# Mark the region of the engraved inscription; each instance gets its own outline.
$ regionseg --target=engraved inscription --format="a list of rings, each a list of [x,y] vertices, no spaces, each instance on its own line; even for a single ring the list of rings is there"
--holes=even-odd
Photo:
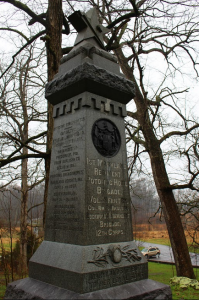
[[[87,158],[88,172],[87,182],[89,187],[90,193],[88,193],[87,204],[87,218],[90,225],[90,229],[96,237],[112,237],[112,238],[124,236],[130,228],[131,213],[127,173],[127,165],[116,162],[111,162],[107,160],[95,159],[91,159]]]
[[[89,274],[86,275],[85,282],[85,292],[86,292],[108,288],[114,286],[118,286],[123,284],[132,282],[144,279],[146,279],[148,274],[148,268],[147,264],[138,264],[140,265],[135,265],[123,268],[117,268],[98,272]]]
[[[54,127],[53,150],[53,154],[50,177],[50,185],[51,209],[52,213],[47,214],[47,228],[59,231],[58,230],[82,231],[83,229],[81,225],[81,216],[78,203],[79,201],[78,189],[82,183],[85,171],[84,171],[81,154],[78,144],[84,141],[85,131],[85,118],[80,118],[70,122],[69,121]]]

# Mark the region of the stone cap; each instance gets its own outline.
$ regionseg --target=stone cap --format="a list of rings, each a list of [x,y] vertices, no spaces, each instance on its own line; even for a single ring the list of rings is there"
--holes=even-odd
[[[114,100],[123,104],[127,104],[135,95],[135,89],[133,81],[128,80],[123,77],[116,74],[110,72],[95,65],[86,62],[81,64],[75,68],[59,76],[59,72],[57,77],[46,85],[45,94],[46,99],[52,104],[54,105],[86,91],[105,97],[109,99]]]

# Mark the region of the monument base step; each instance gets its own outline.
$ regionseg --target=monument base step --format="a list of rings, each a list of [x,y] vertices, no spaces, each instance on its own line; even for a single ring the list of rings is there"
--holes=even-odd
[[[105,289],[83,294],[81,294],[61,288],[52,285],[30,278],[27,278],[10,283],[7,288],[4,299],[124,299],[149,300],[172,299],[172,295],[170,287],[164,284],[148,279],[143,280],[118,286]]]

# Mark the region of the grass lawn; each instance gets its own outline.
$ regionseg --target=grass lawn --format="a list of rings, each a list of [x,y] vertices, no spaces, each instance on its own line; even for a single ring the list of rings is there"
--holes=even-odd
[[[170,240],[166,238],[153,238],[149,239],[145,239],[144,241],[148,243],[163,245],[170,246],[171,244],[170,245]]]
[[[157,263],[150,262],[148,263],[149,273],[149,278],[153,280],[161,282],[165,284],[170,285],[169,282],[170,278],[176,276],[175,267],[174,265],[170,265]],[[171,286],[172,293],[173,297],[173,299],[185,299],[190,300],[195,299],[199,300],[199,290],[196,290],[192,288],[188,288],[187,290],[181,289],[180,288],[175,286]],[[194,270],[197,280],[199,280],[199,269],[194,268]]]
[[[10,252],[10,239],[11,238],[7,237],[2,236],[1,238],[0,249],[0,256],[2,252],[2,243],[5,250]],[[18,238],[17,234],[16,236],[15,234],[12,240],[12,248],[13,250],[16,244],[16,242]]]
[[[194,247],[188,244],[189,250],[189,252],[198,253],[199,255],[199,247]]]
[[[3,271],[0,271],[0,300],[4,298],[5,293],[6,289],[6,286],[5,279]],[[21,279],[19,275],[15,274],[14,275],[14,281],[17,281],[15,280]],[[10,282],[11,280],[11,274],[10,276]]]
[[[10,252],[11,251],[10,247],[10,243],[8,242],[4,242],[3,246],[5,250],[6,251]],[[16,242],[17,241],[13,241],[12,248],[13,250],[15,248]],[[1,246],[0,249],[0,256],[2,252]]]
[[[0,299],[3,299],[5,292],[6,289],[4,275],[3,277],[3,272],[0,272]]]

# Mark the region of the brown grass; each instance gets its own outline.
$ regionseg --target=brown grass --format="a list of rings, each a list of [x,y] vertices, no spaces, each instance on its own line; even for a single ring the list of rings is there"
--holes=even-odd
[[[169,237],[167,229],[165,224],[157,224],[153,225],[147,224],[143,224],[141,225],[137,225],[136,227],[136,231],[134,228],[134,239],[139,240],[148,241],[146,240],[157,239],[163,239],[168,240],[168,244],[169,242]],[[185,234],[187,241],[188,244],[192,243],[192,239],[189,234],[188,231],[185,230]],[[197,241],[199,244],[199,237]]]
[[[146,224],[136,225],[136,231],[134,228],[134,239],[141,240],[156,239],[163,238],[167,239],[169,238],[167,230],[165,224],[157,224],[153,226],[154,225]]]

